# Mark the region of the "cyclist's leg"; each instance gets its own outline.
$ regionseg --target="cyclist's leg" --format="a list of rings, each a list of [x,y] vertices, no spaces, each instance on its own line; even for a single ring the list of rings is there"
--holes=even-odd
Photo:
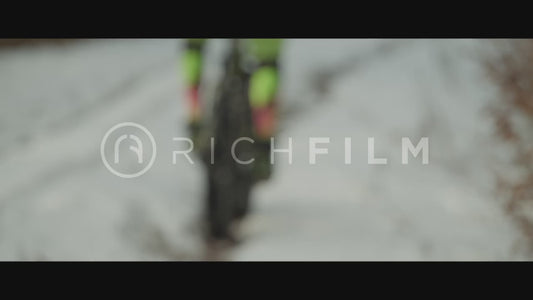
[[[188,127],[193,140],[195,143],[200,130],[199,126],[202,110],[201,102],[199,96],[199,88],[201,80],[203,64],[203,51],[205,43],[205,39],[187,39],[185,42],[185,47],[182,58],[182,70],[185,78],[187,107],[188,112]]]
[[[258,67],[254,70],[250,79],[249,93],[249,97],[252,113],[253,127],[255,142],[257,146],[255,175],[257,180],[268,179],[271,173],[270,154],[270,138],[274,135],[277,121],[276,101],[278,89],[279,77],[279,67],[278,63],[282,41],[281,39],[251,39],[249,42],[250,53],[254,56],[258,63]]]

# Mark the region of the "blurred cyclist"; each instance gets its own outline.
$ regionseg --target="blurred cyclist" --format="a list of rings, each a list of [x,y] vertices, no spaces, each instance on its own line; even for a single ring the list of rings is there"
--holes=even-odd
[[[255,152],[254,173],[255,181],[269,179],[271,174],[270,153],[270,138],[274,135],[277,118],[276,101],[279,79],[278,62],[282,40],[278,39],[248,39],[245,44],[245,49],[255,61],[255,66],[252,71],[248,89],[248,95],[252,113],[253,135]],[[189,133],[196,147],[200,131],[204,108],[199,93],[201,82],[206,39],[187,39],[182,60],[182,67],[186,82],[186,98],[188,109],[188,123]]]

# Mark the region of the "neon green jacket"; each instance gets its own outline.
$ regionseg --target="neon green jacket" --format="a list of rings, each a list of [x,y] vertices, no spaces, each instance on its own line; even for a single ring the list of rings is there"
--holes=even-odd
[[[279,81],[278,68],[277,64],[282,44],[282,39],[247,39],[246,48],[251,55],[259,62],[259,67],[254,70],[250,79],[249,93],[250,103],[253,108],[260,108],[268,106],[276,96]],[[188,39],[186,42],[186,48],[182,58],[182,67],[186,82],[188,86],[198,86],[200,82],[202,73],[203,61],[202,54],[206,39]]]

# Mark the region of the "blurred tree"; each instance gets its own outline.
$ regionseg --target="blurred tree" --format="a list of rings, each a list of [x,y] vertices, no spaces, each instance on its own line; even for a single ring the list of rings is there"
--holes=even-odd
[[[498,86],[500,90],[500,101],[494,106],[492,111],[496,122],[497,134],[513,148],[513,167],[515,172],[501,179],[500,186],[506,193],[506,209],[517,222],[528,238],[530,250],[533,251],[533,40],[505,40],[495,42],[497,53],[487,64],[490,77]]]

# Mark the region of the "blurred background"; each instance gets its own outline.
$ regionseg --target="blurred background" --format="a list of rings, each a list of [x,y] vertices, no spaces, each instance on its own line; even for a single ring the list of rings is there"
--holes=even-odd
[[[533,40],[459,40],[289,39],[284,42],[281,56],[280,121],[279,146],[286,146],[287,137],[293,137],[293,165],[281,153],[276,160],[273,178],[254,189],[251,215],[243,223],[244,241],[228,253],[227,260],[529,260],[533,255]],[[203,204],[203,171],[199,163],[192,165],[184,159],[172,164],[172,150],[179,150],[172,137],[187,136],[185,125],[184,80],[180,71],[181,39],[109,39],[101,40],[0,40],[0,260],[204,260],[199,220]],[[157,140],[158,156],[152,169],[137,179],[122,179],[110,173],[101,162],[99,147],[106,130],[125,120],[145,125]],[[213,39],[207,46],[205,76],[206,95],[213,90],[221,75],[227,40]],[[422,137],[429,137],[430,165],[422,165],[420,157],[401,165],[401,137],[410,137],[415,144]],[[329,154],[319,156],[317,165],[308,165],[308,137],[330,136]],[[388,165],[367,165],[367,137],[375,137],[377,157],[388,157]],[[352,137],[352,165],[344,165],[344,137]]]

